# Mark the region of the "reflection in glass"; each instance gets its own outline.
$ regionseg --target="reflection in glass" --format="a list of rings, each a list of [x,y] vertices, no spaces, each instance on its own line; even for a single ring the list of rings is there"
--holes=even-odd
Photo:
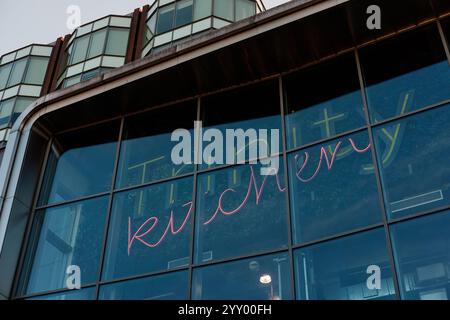
[[[450,120],[450,105],[418,114],[414,116],[376,128],[374,132],[378,157],[378,161],[381,165],[381,173],[387,210],[391,219],[397,218],[443,206],[450,204],[450,169],[448,162],[450,151],[450,132],[447,127]]]
[[[297,298],[301,300],[364,300],[395,299],[395,290],[387,252],[384,229],[377,229],[371,231],[318,244],[295,251],[295,261]]]
[[[194,21],[199,20],[201,19],[212,15],[212,0],[195,0],[194,11]]]
[[[0,67],[0,90],[2,90],[6,87],[10,74],[11,68],[12,70],[13,63],[11,63],[1,66]]]
[[[80,269],[82,286],[96,281],[102,244],[104,226],[108,201],[108,197],[104,197],[38,211],[36,215],[33,224],[24,271],[21,278],[22,294],[30,294],[39,292],[66,288],[66,270],[69,265],[77,265]]]
[[[12,70],[12,72],[9,79],[7,87],[11,87],[21,83],[24,75],[28,60],[29,59],[25,58],[14,62],[14,66]]]
[[[11,115],[13,111],[14,106],[16,99],[14,98],[10,98],[12,99],[5,100],[0,102],[0,128],[2,128],[8,126],[10,122]]]
[[[189,276],[188,271],[180,271],[178,272],[172,272],[165,274],[121,282],[101,286],[99,299],[102,300],[188,300],[188,282]]]
[[[75,39],[72,45],[73,47],[73,51],[71,55],[71,59],[70,64],[75,64],[85,60],[89,44],[90,35],[85,36]]]
[[[226,146],[229,146],[229,141],[234,144],[234,164],[240,157],[245,159],[256,158],[249,153],[251,149],[255,150],[256,145],[266,144],[273,137],[272,134],[281,131],[281,122],[278,83],[275,81],[268,81],[255,85],[247,86],[203,98],[201,104],[202,108],[203,132],[206,132],[210,128],[219,130],[226,139],[227,135],[227,130],[236,130],[241,129],[243,134],[239,137],[245,136],[245,140],[242,147],[238,147],[240,139],[230,139],[223,143],[224,147],[222,151],[223,156],[227,154]],[[278,145],[272,142],[268,143],[268,153],[274,155],[281,152],[281,134],[279,134]],[[212,168],[217,164],[206,164],[209,159],[205,159],[200,166],[201,169]],[[266,141],[259,133],[260,129],[267,131],[268,137]],[[209,144],[205,141],[204,148]]]
[[[192,200],[193,192],[193,177],[171,181],[117,194],[114,198],[107,248],[103,279],[112,279],[141,274],[161,270],[166,270],[186,266],[190,261],[190,241],[193,204]]]
[[[198,179],[195,261],[199,263],[212,260],[221,259],[232,256],[238,256],[287,246],[286,197],[286,190],[283,166],[279,168],[278,175],[264,176],[260,174],[261,165],[243,165],[200,175]]]
[[[401,291],[403,299],[416,300],[449,300],[450,296],[450,212],[447,211],[442,213],[436,214],[413,220],[397,224],[391,228],[394,251],[399,277]]]
[[[193,162],[193,132],[194,122],[196,118],[196,103],[193,101],[178,105],[141,114],[127,119],[122,143],[117,184],[118,187],[123,187],[142,184],[148,182],[182,175],[193,171],[193,164],[185,164],[175,165],[171,157],[172,149],[180,142],[176,141],[171,142],[171,134],[177,129],[185,129],[190,131],[192,139],[191,142],[191,159]]]
[[[213,5],[214,11],[214,15],[218,17],[223,18],[230,21],[234,21],[234,1],[232,0],[214,0],[214,7]]]
[[[15,122],[22,112],[36,100],[36,98],[18,97],[17,96],[16,101],[14,108],[14,111],[11,118],[11,124],[13,124]]]
[[[87,288],[76,290],[69,291],[41,296],[39,296],[27,299],[28,300],[94,300],[96,299],[95,294],[96,296],[96,288],[94,287],[91,287]]]
[[[172,29],[173,28],[174,18],[175,5],[173,4],[171,5],[165,6],[159,9],[158,14],[157,30],[157,34],[162,33],[163,33]]]
[[[55,137],[49,156],[42,189],[39,201],[39,205],[69,200],[80,197],[99,193],[107,191],[111,189],[112,176],[118,137],[119,127],[119,122],[113,122],[107,124],[88,128],[83,130],[63,134]]]
[[[291,284],[290,286],[289,258],[287,252],[270,255],[220,264],[194,269],[192,295],[193,299],[198,300],[287,300],[292,299]]]
[[[435,24],[422,28],[362,49],[360,53],[365,81],[369,107],[372,122],[376,122],[416,110],[450,98],[450,67],[446,57],[442,42]]]
[[[333,60],[293,74],[286,77],[284,81],[287,108],[286,123],[288,149],[292,149],[319,140],[330,138],[336,135],[361,127],[366,124],[359,81],[354,55],[346,55]]]
[[[108,33],[108,37],[106,47],[105,54],[110,55],[125,56],[128,43],[129,31],[128,29],[110,29]]]
[[[236,21],[249,17],[255,14],[256,7],[254,2],[249,0],[236,0]]]
[[[289,155],[289,162],[291,202],[294,230],[294,243],[300,243],[318,239],[381,222],[382,217],[369,139],[366,131],[316,146],[293,153]]]
[[[175,27],[181,26],[189,23],[192,22],[193,16],[193,0],[185,0],[177,2],[176,15],[176,20]]]
[[[87,59],[89,59],[96,56],[101,55],[103,52],[105,42],[107,31],[108,30],[104,29],[96,32],[92,34],[91,42],[89,52]]]

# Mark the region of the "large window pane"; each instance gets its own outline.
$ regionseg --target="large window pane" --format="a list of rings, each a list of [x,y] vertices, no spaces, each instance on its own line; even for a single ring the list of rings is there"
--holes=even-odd
[[[305,242],[330,236],[354,229],[377,223],[382,221],[380,202],[368,136],[366,131],[346,137],[324,144],[312,147],[289,155],[291,204],[295,243]]]
[[[108,38],[107,42],[106,51],[105,53],[108,55],[114,55],[125,56],[128,44],[129,30],[125,29],[110,29],[108,34]]]
[[[101,286],[99,299],[104,300],[188,300],[188,282],[189,276],[188,271],[181,271],[179,272],[173,272],[161,275],[152,276],[147,278],[140,278],[135,280],[127,281]]]
[[[191,136],[191,163],[193,160],[193,132],[194,122],[196,118],[196,101],[193,101],[135,116],[127,119],[121,149],[121,153],[117,183],[117,187],[124,187],[133,185],[137,185],[166,178],[179,176],[191,172],[194,166],[188,163],[175,165],[171,157],[172,149],[180,142],[176,141],[171,141],[171,134],[177,129],[183,129],[190,130]]]
[[[214,15],[228,20],[230,21],[234,21],[234,1],[226,0],[214,0]]]
[[[76,198],[108,191],[111,187],[112,177],[118,138],[119,123],[115,122],[104,125],[92,127],[84,130],[68,133],[56,136],[50,152],[39,202],[39,204],[51,203],[70,200]]]
[[[96,56],[101,55],[103,52],[104,47],[105,43],[107,30],[103,29],[92,34],[91,43],[88,56],[87,58],[89,59]]]
[[[176,18],[175,27],[176,27],[187,24],[191,22],[192,22],[193,16],[193,0],[182,0],[184,1],[177,2],[176,13]]]
[[[430,26],[406,33],[398,37],[361,49],[360,54],[362,63],[371,118],[374,123],[381,120],[406,113],[450,98],[450,67],[437,28],[434,24]]]
[[[157,25],[157,34],[162,33],[163,33],[172,29],[173,28],[174,18],[175,5],[173,4],[172,4],[159,9]]]
[[[250,152],[257,144],[262,143],[269,142],[276,131],[280,132],[281,122],[279,94],[278,85],[278,81],[267,81],[262,83],[241,88],[203,98],[201,103],[204,132],[209,129],[215,129],[221,132],[225,142],[227,134],[227,130],[236,130],[241,129],[243,134],[238,136],[242,137],[245,136],[245,142],[238,146],[240,139],[234,139],[234,146],[235,150],[234,155],[235,161],[229,161],[235,163],[240,159],[249,159],[258,157]],[[209,154],[205,153],[200,168],[204,169],[213,167],[221,163],[208,163],[215,161],[210,161]],[[275,154],[281,151],[281,139],[280,137],[277,149],[275,143],[268,143],[270,154]],[[267,140],[262,138],[259,134],[259,129],[266,130],[268,136]],[[227,154],[226,148],[234,148],[226,143],[224,143],[223,155]],[[217,157],[224,162],[228,162],[225,158]],[[209,143],[205,142],[203,152],[208,144]]]
[[[360,234],[323,243],[295,251],[295,262],[296,276],[297,298],[303,300],[364,300],[395,299],[395,290],[387,252],[384,229],[378,229]]]
[[[96,288],[94,287],[90,287],[84,289],[67,291],[62,293],[58,293],[41,296],[34,297],[27,300],[95,300],[96,298]]]
[[[71,53],[71,62],[69,65],[75,64],[85,60],[86,58],[88,47],[89,45],[90,35],[86,35],[86,36],[81,37],[74,40],[73,49]]]
[[[25,83],[30,84],[41,85],[43,84],[46,72],[49,59],[47,58],[35,57],[31,57],[30,60],[25,79]]]
[[[0,69],[0,90],[4,89],[6,87],[10,73],[11,70],[13,65],[14,64],[10,63],[9,64],[1,66]]]
[[[286,124],[288,148],[295,148],[319,140],[329,138],[347,131],[364,126],[366,124],[360,86],[354,55],[347,55],[328,62],[288,76],[284,80],[287,103]]]
[[[289,260],[287,252],[278,254],[271,255],[204,267],[194,270],[193,279],[192,298],[198,300],[287,300],[292,299],[292,295],[290,283]]]
[[[242,19],[244,19],[253,15],[256,13],[256,6],[255,2],[247,0],[236,0],[236,21],[238,21]]]
[[[28,60],[29,59],[25,58],[15,62],[12,71],[10,78],[8,82],[8,87],[14,86],[22,82]]]
[[[243,165],[200,175],[198,181],[196,235],[196,247],[195,262],[201,262],[226,258],[232,256],[239,256],[287,246],[287,224],[286,191],[283,167],[280,167],[278,175],[264,176],[260,174],[261,165]],[[281,159],[276,159],[281,163]]]
[[[194,22],[195,20],[199,20],[201,19],[212,15],[212,0],[195,0],[194,11]]]
[[[102,279],[109,279],[118,278],[161,270],[166,270],[188,265],[190,261],[190,242],[192,226],[193,206],[193,178],[185,178],[130,191],[115,195],[110,227],[105,267]]]
[[[80,267],[81,285],[88,284],[96,281],[102,244],[104,226],[108,201],[108,197],[103,197],[48,209],[36,212],[30,239],[24,271],[22,275],[21,285],[23,294],[30,294],[45,291],[66,288],[67,267],[71,265]]]
[[[402,299],[421,300],[450,300],[450,294],[450,211],[446,212],[429,216],[398,224],[395,224],[392,228],[392,237],[399,277]]]
[[[384,190],[386,205],[389,215],[393,219],[443,206],[450,205],[450,168],[448,164],[450,153],[450,133],[448,126],[450,119],[450,105],[429,111],[380,127],[375,130],[375,135],[377,147],[378,160],[381,165],[381,173]]]

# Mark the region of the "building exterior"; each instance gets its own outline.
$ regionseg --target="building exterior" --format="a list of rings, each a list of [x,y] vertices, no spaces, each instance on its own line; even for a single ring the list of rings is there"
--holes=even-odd
[[[1,113],[7,141],[0,170],[0,298],[7,299],[294,299],[308,300],[335,299],[450,299],[450,145],[450,3],[445,0],[296,0],[266,11],[259,2],[240,0],[158,1],[127,16],[109,16],[83,26],[49,46],[34,45],[0,58]],[[279,129],[282,149],[275,156],[281,165],[276,175],[263,176],[258,173],[264,163],[234,165],[174,164],[170,157],[175,143],[170,134],[181,127],[194,133],[194,121],[202,121],[204,129]],[[381,7],[382,29],[367,27],[369,5]],[[66,282],[76,267],[81,273],[81,290],[69,290]],[[33,103],[26,109],[21,98]]]

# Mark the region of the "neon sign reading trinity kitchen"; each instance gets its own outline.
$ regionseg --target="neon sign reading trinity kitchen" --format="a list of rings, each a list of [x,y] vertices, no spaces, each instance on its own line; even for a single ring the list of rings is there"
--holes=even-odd
[[[279,174],[262,176],[264,177],[260,185],[257,182],[253,166],[250,166],[250,176],[248,182],[246,191],[240,194],[235,188],[228,188],[223,190],[218,199],[216,208],[207,220],[203,222],[203,226],[213,223],[217,216],[220,214],[230,217],[239,213],[251,200],[252,191],[255,191],[255,196],[253,200],[257,206],[261,203],[265,188],[269,180],[275,180],[278,192],[285,192],[286,188],[281,185]],[[132,218],[128,216],[128,255],[130,255],[134,244],[138,242],[149,248],[154,248],[160,245],[166,238],[170,234],[175,236],[184,230],[192,214],[193,208],[193,201],[189,201],[181,206],[186,212],[183,222],[179,226],[175,226],[174,217],[174,209],[171,209],[169,220],[162,234],[157,238],[158,240],[151,242],[145,238],[154,233],[161,220],[156,216],[152,216],[146,220],[134,231],[132,231]],[[324,166],[322,162],[325,162],[327,171],[332,170],[338,152],[342,147],[343,141],[339,141],[334,148],[330,156],[328,151],[323,147],[320,148],[319,160],[313,174],[309,177],[305,177],[303,173],[309,162],[310,156],[308,152],[304,152],[303,163],[298,165],[299,156],[295,156],[296,170],[296,178],[303,183],[307,183],[313,180]],[[224,210],[224,203],[232,194],[239,199],[239,195],[243,199],[234,209],[228,210]],[[358,148],[353,140],[349,137],[348,141],[350,149],[361,155],[371,149],[371,144],[362,149]]]

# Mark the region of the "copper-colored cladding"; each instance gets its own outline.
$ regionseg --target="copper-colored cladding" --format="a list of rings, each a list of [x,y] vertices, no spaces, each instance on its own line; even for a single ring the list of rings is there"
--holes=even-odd
[[[137,34],[140,30],[139,29],[140,13],[140,9],[138,8],[134,10],[132,17],[130,30],[129,37],[126,54],[125,59],[125,63],[128,63],[134,60],[134,55],[136,44],[136,40]]]
[[[145,6],[141,8],[140,13],[139,23],[138,25],[136,39],[135,37],[136,42],[135,47],[133,60],[137,60],[141,58],[143,43],[143,37],[145,33],[146,22],[148,13],[150,9],[150,5],[145,5]]]
[[[43,96],[47,94],[51,91],[51,87],[53,79],[58,76],[57,75],[57,68],[56,68],[58,63],[59,57],[63,42],[63,38],[58,38],[55,42],[52,51],[47,69],[45,76],[43,85],[41,91],[40,96]]]
[[[61,65],[63,65],[64,60],[66,57],[65,50],[70,39],[72,35],[68,33],[63,39],[59,52],[56,65],[54,69],[53,75],[50,83],[51,83],[50,87],[47,91],[46,93],[48,93],[52,92],[56,90],[57,82],[61,68]]]

